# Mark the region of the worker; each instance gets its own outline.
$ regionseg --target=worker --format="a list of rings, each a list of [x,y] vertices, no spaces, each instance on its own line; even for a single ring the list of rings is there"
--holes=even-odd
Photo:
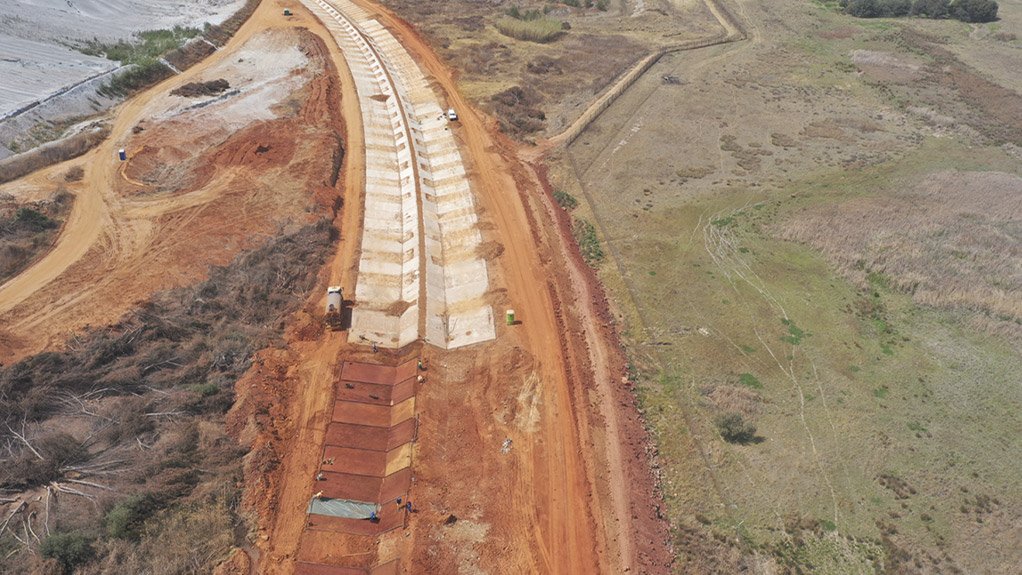
[[[426,368],[422,360],[420,359],[419,358],[417,365],[418,369],[421,371],[425,371]]]
[[[408,513],[412,513],[413,511],[412,501],[407,501],[405,506]]]
[[[376,511],[374,511],[376,510],[372,511],[369,518],[370,522],[375,523],[379,521]]]
[[[401,507],[402,503],[402,498],[398,497],[396,500],[396,505],[399,507]]]
[[[376,342],[372,342],[372,351],[373,353],[377,353],[378,351],[378,347]]]

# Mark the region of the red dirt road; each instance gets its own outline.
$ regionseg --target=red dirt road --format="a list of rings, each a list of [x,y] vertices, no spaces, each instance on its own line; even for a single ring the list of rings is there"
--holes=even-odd
[[[455,129],[477,195],[486,242],[503,247],[489,257],[492,305],[517,309],[521,325],[499,327],[496,341],[450,352],[413,345],[397,353],[374,354],[347,344],[343,333],[323,332],[315,315],[299,314],[288,330],[288,349],[262,351],[252,371],[239,383],[233,428],[254,447],[246,472],[246,504],[259,515],[258,553],[251,553],[258,573],[294,573],[299,564],[325,563],[367,568],[397,560],[405,573],[447,573],[460,571],[577,574],[668,571],[667,526],[656,517],[656,494],[645,451],[647,442],[630,396],[620,383],[625,367],[598,285],[579,257],[535,169],[518,161],[518,151],[460,97],[451,73],[409,25],[375,6],[363,1],[401,41],[459,111],[462,120]],[[423,353],[430,367],[414,406],[421,423],[412,459],[411,497],[417,510],[406,527],[380,536],[331,533],[309,525],[306,509],[325,442],[331,434],[352,447],[379,449],[384,445],[359,445],[360,428],[352,422],[331,425],[334,390],[341,359],[394,363]],[[343,233],[338,252],[323,274],[323,285],[340,285],[353,294],[362,213],[361,192],[365,176],[361,153],[361,118],[350,75],[328,32],[300,4],[265,2],[243,29],[249,35],[273,21],[285,5],[296,14],[286,25],[305,27],[325,41],[341,81],[340,108],[347,130],[343,173],[344,207],[336,223]],[[320,308],[316,296],[308,309]]]
[[[666,523],[656,515],[657,496],[645,451],[649,443],[630,394],[620,385],[626,363],[609,322],[605,298],[590,269],[581,260],[567,227],[557,225],[556,211],[542,180],[516,158],[519,151],[497,132],[493,120],[485,120],[459,95],[453,75],[412,27],[389,12],[363,0],[355,1],[376,13],[444,91],[450,105],[460,110],[462,137],[483,209],[496,225],[494,236],[505,247],[503,280],[513,306],[524,320],[520,328],[523,346],[536,358],[548,401],[542,401],[543,441],[547,446],[534,455],[533,465],[515,488],[525,504],[534,506],[525,524],[539,519],[531,534],[521,531],[541,558],[538,571],[556,573],[631,572],[664,572],[671,561]],[[540,278],[548,278],[544,290]]]

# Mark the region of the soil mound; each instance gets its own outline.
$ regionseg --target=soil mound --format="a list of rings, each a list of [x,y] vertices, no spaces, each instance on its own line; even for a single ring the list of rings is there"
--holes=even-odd
[[[221,79],[203,82],[194,82],[188,83],[172,91],[170,94],[185,97],[194,97],[216,95],[223,93],[231,87],[227,80]]]

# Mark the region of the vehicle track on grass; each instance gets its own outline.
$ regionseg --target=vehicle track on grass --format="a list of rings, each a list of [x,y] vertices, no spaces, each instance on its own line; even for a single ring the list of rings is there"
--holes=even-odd
[[[604,111],[608,109],[660,60],[668,52],[692,51],[749,40],[698,64],[699,69],[711,66],[759,43],[761,39],[758,29],[745,18],[736,18],[722,0],[704,0],[704,4],[724,31],[720,36],[660,50],[643,60],[623,77],[602,97],[589,106],[579,119],[563,132],[539,144],[534,151],[529,152],[530,157],[540,158],[562,144],[565,148],[565,157],[588,205],[596,206],[594,199],[587,189],[584,178],[597,162],[610,150],[611,146],[622,140],[621,134],[635,124],[636,117],[662,85],[654,86],[627,114],[627,118],[586,166],[582,167],[568,148]],[[735,507],[734,499],[727,491],[697,425],[695,411],[683,400],[679,404],[682,417],[711,481],[713,490],[725,507],[725,513],[733,518],[731,510]],[[626,289],[634,316],[638,320],[640,333],[649,333],[650,319],[638,302],[638,290],[628,274],[616,245],[598,211],[591,208],[595,226],[607,249],[609,257]],[[666,372],[672,364],[659,348],[654,347],[649,353],[657,365]],[[739,544],[745,546],[744,539],[738,537]],[[739,10],[744,14],[744,9],[739,1]]]

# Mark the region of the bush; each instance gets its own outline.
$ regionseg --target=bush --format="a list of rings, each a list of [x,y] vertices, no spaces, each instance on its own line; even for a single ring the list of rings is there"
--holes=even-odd
[[[56,533],[44,539],[39,550],[43,557],[58,560],[65,574],[73,572],[76,568],[89,562],[96,555],[93,546],[93,539],[79,533]]]
[[[563,191],[557,190],[552,193],[554,199],[559,206],[566,210],[571,210],[577,207],[578,203],[578,200],[570,194]]]
[[[100,94],[108,97],[125,96],[155,84],[173,75],[172,70],[158,60],[148,62],[132,66],[123,72],[115,76],[98,90]]]
[[[716,418],[715,423],[719,432],[725,441],[732,443],[744,444],[751,442],[755,439],[756,429],[755,425],[745,419],[745,417],[739,413],[727,413]]]
[[[14,221],[15,226],[29,232],[37,232],[58,227],[58,223],[37,210],[26,207],[18,208]]]
[[[161,507],[159,500],[151,494],[139,494],[117,503],[106,515],[104,521],[107,533],[112,537],[134,541],[139,541],[145,521],[156,513]]]
[[[575,240],[579,247],[582,256],[589,265],[595,265],[601,262],[605,256],[596,233],[595,227],[589,221],[579,218],[575,218],[572,229]]]
[[[490,97],[494,107],[495,114],[499,119],[502,131],[513,136],[521,136],[540,131],[545,127],[545,114],[539,106],[543,100],[542,95],[531,87],[514,86]]]

